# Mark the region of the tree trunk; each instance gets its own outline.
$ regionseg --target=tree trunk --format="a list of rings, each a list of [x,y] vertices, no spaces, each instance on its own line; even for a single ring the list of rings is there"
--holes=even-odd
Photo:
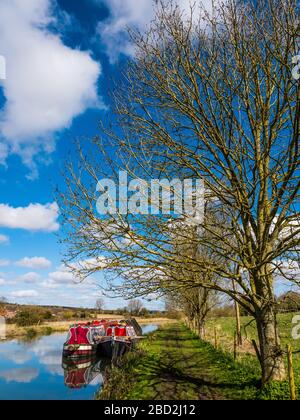
[[[205,339],[205,319],[199,319],[198,324],[198,333],[199,337],[203,340]]]
[[[283,352],[280,345],[280,341],[277,324],[276,315],[273,304],[270,304],[257,312],[256,321],[258,333],[260,354],[259,355],[262,372],[262,386],[272,381],[281,381],[286,379],[286,372],[284,362]]]
[[[236,325],[237,343],[238,346],[242,346],[243,342],[242,341],[241,324],[240,311],[240,307],[237,301],[234,301],[235,309]],[[236,294],[236,285],[234,280],[232,280],[233,290]]]

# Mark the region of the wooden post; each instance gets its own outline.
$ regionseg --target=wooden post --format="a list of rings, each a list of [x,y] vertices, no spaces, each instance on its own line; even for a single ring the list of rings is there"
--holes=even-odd
[[[287,345],[288,366],[288,375],[290,391],[290,396],[291,400],[297,400],[295,382],[294,378],[293,361],[293,357],[291,345]]]
[[[234,301],[235,310],[236,324],[237,341],[237,345],[240,346],[242,346],[243,342],[242,344],[241,324],[240,309],[238,302]],[[232,280],[233,291],[236,293],[236,287],[235,280]]]
[[[237,334],[235,331],[234,336],[234,360],[236,360],[237,356]]]
[[[215,348],[218,349],[218,335],[216,325],[214,328],[214,338]]]

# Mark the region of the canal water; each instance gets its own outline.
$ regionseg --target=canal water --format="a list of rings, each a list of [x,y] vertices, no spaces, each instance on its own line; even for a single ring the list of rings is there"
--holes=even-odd
[[[62,348],[66,337],[66,333],[40,337],[31,341],[22,341],[16,340],[0,342],[0,400],[93,400],[96,392],[100,389],[103,382],[103,374],[108,362],[104,360],[83,360],[78,364],[62,361]],[[147,325],[143,327],[143,333],[146,334],[156,330],[158,326],[152,325]]]

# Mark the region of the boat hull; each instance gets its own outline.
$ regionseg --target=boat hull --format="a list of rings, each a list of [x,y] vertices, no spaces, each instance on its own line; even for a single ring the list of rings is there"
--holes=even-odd
[[[84,344],[86,345],[64,345],[63,350],[63,357],[70,358],[81,358],[93,356],[96,356],[97,352],[97,345],[88,345]]]
[[[123,356],[126,352],[131,350],[134,347],[136,340],[130,338],[130,339],[111,337],[111,338],[101,341],[98,345],[98,354],[105,357],[110,358],[114,358]]]

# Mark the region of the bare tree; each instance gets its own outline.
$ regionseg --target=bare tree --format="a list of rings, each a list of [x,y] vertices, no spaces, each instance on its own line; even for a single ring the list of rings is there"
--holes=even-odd
[[[80,169],[70,165],[66,191],[61,196],[63,216],[67,224],[69,251],[66,261],[72,266],[74,260],[92,259],[94,263],[75,265],[74,271],[83,278],[101,270],[125,279],[125,286],[119,290],[133,297],[162,292],[172,270],[179,270],[181,259],[170,231],[170,217],[124,215],[120,211],[102,218],[95,214],[95,183],[104,173],[104,166],[96,161],[97,151],[111,168],[109,176],[117,179],[118,168],[126,169],[132,177],[143,176],[172,179],[172,175],[204,179],[207,194],[211,197],[210,212],[215,217],[207,217],[198,229],[203,233],[194,239],[202,252],[185,256],[184,270],[188,269],[192,275],[181,277],[181,289],[196,285],[226,293],[256,319],[259,342],[258,355],[262,370],[262,383],[285,379],[285,370],[276,317],[276,304],[274,294],[274,279],[279,275],[299,286],[298,271],[288,269],[298,260],[300,231],[299,194],[299,168],[300,85],[292,76],[292,57],[296,54],[299,37],[299,6],[296,0],[259,0],[246,2],[230,1],[216,7],[211,15],[200,10],[201,18],[193,19],[195,9],[191,8],[191,16],[182,15],[176,6],[161,4],[151,28],[145,36],[137,33],[132,34],[137,53],[135,60],[129,61],[123,83],[119,84],[114,97],[117,128],[103,126],[103,137],[95,139],[94,152],[87,157],[80,151]],[[188,238],[184,230],[178,233],[181,242]],[[210,281],[217,276],[218,282]]]
[[[105,306],[105,302],[104,298],[98,298],[96,302],[96,305],[95,306],[99,313],[100,313],[100,315],[103,310]]]
[[[134,316],[138,316],[141,312],[143,308],[143,304],[140,300],[136,299],[129,301],[127,308],[126,308],[130,314]]]

